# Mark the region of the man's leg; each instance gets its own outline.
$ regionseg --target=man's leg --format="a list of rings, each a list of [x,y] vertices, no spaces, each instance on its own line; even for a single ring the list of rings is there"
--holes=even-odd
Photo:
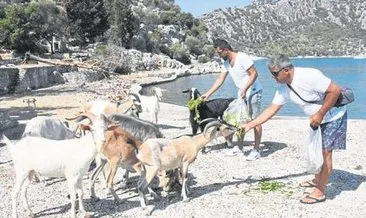
[[[262,132],[262,127],[263,126],[259,125],[254,128],[254,145],[253,149],[249,154],[246,159],[250,161],[260,158],[259,147],[261,142]],[[260,111],[262,94],[260,90],[259,92],[255,94],[248,99],[248,108],[250,115],[253,120],[255,118],[259,115]]]
[[[259,150],[260,142],[261,142],[262,132],[262,125],[259,125],[255,127],[254,130],[254,137],[255,141],[254,145],[254,149]]]
[[[332,172],[332,151],[323,151],[323,165],[321,171],[317,174],[315,176],[314,180],[312,181],[316,183],[316,188],[315,186],[313,190],[308,196],[318,199],[322,199],[325,195],[325,191],[328,180]],[[302,199],[303,202],[310,203],[315,201],[314,199],[308,198],[306,197]]]

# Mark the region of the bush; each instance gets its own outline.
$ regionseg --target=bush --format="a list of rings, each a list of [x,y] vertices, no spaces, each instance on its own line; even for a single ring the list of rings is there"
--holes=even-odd
[[[201,63],[205,63],[210,61],[210,58],[205,55],[200,55],[198,58],[198,62]]]
[[[202,46],[199,39],[195,37],[191,36],[187,36],[185,41],[186,45],[191,53],[197,56],[203,54]]]
[[[214,57],[215,53],[215,50],[213,46],[211,45],[204,45],[203,49],[201,50],[203,50],[203,54],[208,57],[210,58]]]
[[[173,58],[183,63],[184,64],[190,64],[191,62],[189,53],[188,53],[184,47],[182,47],[179,43],[175,43],[171,45],[170,50]]]
[[[110,53],[109,49],[107,45],[97,45],[95,49],[95,54],[98,55],[102,55],[104,56],[109,54]]]
[[[167,55],[172,58],[172,53],[169,47],[165,45],[160,45],[159,48],[160,52],[166,55]]]

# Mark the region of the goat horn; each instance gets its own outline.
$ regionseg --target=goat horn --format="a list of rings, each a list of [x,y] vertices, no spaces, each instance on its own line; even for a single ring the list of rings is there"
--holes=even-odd
[[[71,121],[76,119],[79,118],[82,113],[83,112],[79,112],[79,115],[77,115],[74,117],[68,118],[64,118],[68,121]]]
[[[223,123],[219,122],[221,121],[216,119],[215,121],[210,122],[205,126],[204,131],[204,135],[206,135],[208,129],[214,126],[219,126]]]
[[[137,94],[131,93],[128,94],[131,95],[134,97],[135,97],[135,98],[138,102],[142,102],[141,101]]]
[[[218,121],[214,121],[212,122],[211,122],[206,125],[203,133],[206,139],[207,138],[212,139],[214,135],[215,135],[217,131],[216,128],[212,129],[212,131],[210,133],[209,137],[207,137],[208,131],[210,128],[219,126],[222,124]]]
[[[204,123],[208,123],[214,121],[218,121],[218,119],[216,118],[207,118],[199,122],[199,126],[200,125]]]

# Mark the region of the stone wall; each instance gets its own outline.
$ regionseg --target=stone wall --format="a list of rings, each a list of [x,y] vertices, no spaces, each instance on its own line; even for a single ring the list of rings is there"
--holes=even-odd
[[[0,67],[0,94],[4,94],[16,92],[23,92],[29,89],[36,89],[48,87],[53,85],[65,83],[62,74],[74,70],[78,70],[70,66],[43,66],[39,67],[31,67],[27,68],[13,67]]]

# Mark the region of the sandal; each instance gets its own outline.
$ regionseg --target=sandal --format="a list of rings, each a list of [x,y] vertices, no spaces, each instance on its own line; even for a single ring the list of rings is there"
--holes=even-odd
[[[316,184],[311,181],[307,181],[300,183],[299,186],[302,187],[309,188],[316,187]]]
[[[301,203],[306,204],[314,204],[324,202],[326,199],[326,197],[324,196],[320,198],[313,197],[309,195],[305,196],[305,198],[300,200]],[[309,199],[313,201],[305,201],[305,199]]]

